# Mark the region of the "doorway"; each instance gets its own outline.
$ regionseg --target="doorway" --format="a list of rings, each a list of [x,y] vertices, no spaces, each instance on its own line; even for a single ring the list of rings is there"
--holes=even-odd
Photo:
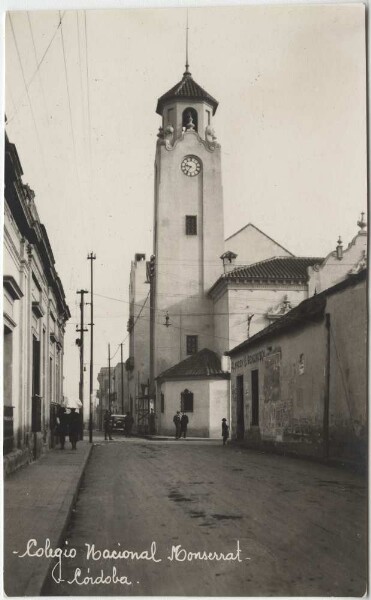
[[[251,375],[251,384],[252,406],[252,415],[251,426],[259,426],[259,370],[252,370]]]
[[[237,439],[244,439],[245,428],[244,419],[244,394],[243,390],[244,388],[243,375],[238,375],[236,381],[237,403],[237,426],[236,431]]]

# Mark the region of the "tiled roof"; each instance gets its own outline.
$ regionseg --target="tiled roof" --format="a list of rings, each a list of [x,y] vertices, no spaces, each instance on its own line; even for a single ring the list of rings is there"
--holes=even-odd
[[[206,348],[205,348],[170,368],[158,375],[157,379],[177,379],[197,377],[197,378],[204,377],[204,378],[209,377],[228,378],[229,374],[221,370],[221,361],[218,355],[212,351]]]
[[[232,280],[242,280],[289,281],[293,280],[304,283],[308,281],[307,268],[322,262],[324,258],[314,257],[290,257],[280,257],[269,259],[255,263],[251,265],[238,267],[222,276],[223,279]]]
[[[208,102],[213,108],[213,114],[215,114],[218,104],[219,103],[198,84],[193,79],[190,73],[186,71],[183,76],[182,80],[173,87],[167,92],[159,98],[157,105],[156,112],[161,115],[165,103],[171,100],[183,99],[196,100],[194,99],[201,100]]]

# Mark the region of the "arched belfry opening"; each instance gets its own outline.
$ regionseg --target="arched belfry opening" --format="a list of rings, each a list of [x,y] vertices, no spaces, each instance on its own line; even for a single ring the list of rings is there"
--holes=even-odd
[[[192,107],[188,107],[183,111],[182,118],[182,127],[188,130],[198,131],[198,115],[197,111],[193,108]]]

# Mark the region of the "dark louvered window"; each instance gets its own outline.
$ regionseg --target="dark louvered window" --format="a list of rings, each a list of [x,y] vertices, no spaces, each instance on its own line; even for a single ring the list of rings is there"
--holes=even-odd
[[[187,215],[186,218],[186,235],[197,235],[197,216],[193,215]]]
[[[194,335],[189,335],[187,336],[186,337],[186,349],[187,355],[189,355],[197,353],[198,349],[198,336]]]

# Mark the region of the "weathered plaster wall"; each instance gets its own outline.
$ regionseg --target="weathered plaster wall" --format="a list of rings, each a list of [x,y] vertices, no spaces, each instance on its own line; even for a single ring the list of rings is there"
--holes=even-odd
[[[359,457],[365,456],[367,447],[367,299],[366,280],[353,287],[349,288],[338,294],[329,297],[327,303],[327,310],[330,314],[331,328],[330,340],[331,344],[330,412],[330,453],[337,456]]]
[[[209,432],[210,438],[221,438],[221,424],[222,418],[226,418],[229,424],[230,417],[229,413],[230,407],[230,401],[229,397],[230,389],[230,380],[220,380],[210,381],[209,387],[210,399],[210,411],[209,424],[210,422]]]
[[[327,296],[326,312],[330,320],[330,344],[325,320],[303,324],[301,328],[291,331],[285,330],[274,337],[253,343],[248,350],[232,357],[231,391],[232,397],[232,435],[237,436],[237,375],[243,375],[243,396],[245,428],[244,438],[248,444],[274,446],[300,454],[324,456],[324,404],[327,391],[326,381],[328,349],[330,353],[329,420],[329,456],[354,460],[365,460],[367,443],[366,282],[366,280]],[[259,373],[259,427],[251,427],[252,409],[251,384],[251,372],[256,369]]]
[[[209,437],[209,408],[210,404],[209,393],[209,380],[190,380],[188,381],[171,381],[163,382],[161,386],[161,391],[164,395],[165,410],[161,415],[161,424],[159,433],[166,435],[175,435],[175,427],[173,422],[173,418],[177,411],[181,411],[181,392],[187,389],[194,394],[194,409],[193,413],[187,413],[189,420],[187,432],[189,436]]]
[[[322,454],[323,407],[325,390],[325,375],[324,368],[326,352],[324,323],[315,323],[301,331],[286,332],[284,336],[268,341],[264,344],[257,344],[246,353],[232,359],[232,380],[233,434],[236,435],[236,375],[244,375],[244,401],[245,439],[253,443],[260,442],[285,445],[296,451],[299,445],[303,454]],[[251,372],[258,369],[259,375],[259,429],[251,427],[252,413]]]
[[[286,295],[293,308],[307,298],[307,291],[306,286],[302,285],[282,286],[265,284],[248,284],[236,286],[229,284],[228,287],[229,325],[229,334],[230,338],[228,350],[243,342],[247,337],[247,314],[254,314],[250,322],[250,337],[268,326],[271,322],[267,317],[267,312],[278,307],[283,301]]]

